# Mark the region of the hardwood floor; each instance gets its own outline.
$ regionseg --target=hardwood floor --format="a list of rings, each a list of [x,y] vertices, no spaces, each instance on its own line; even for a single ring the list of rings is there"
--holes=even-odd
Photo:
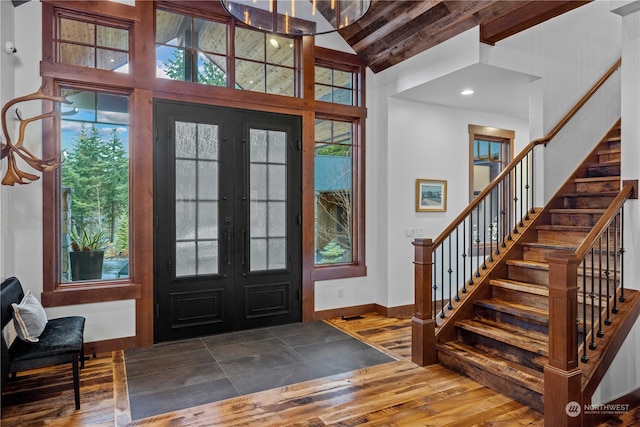
[[[103,354],[88,361],[81,373],[81,410],[74,410],[70,368],[63,366],[21,373],[16,381],[9,381],[2,397],[2,426],[275,426],[294,425],[317,426],[351,426],[356,425],[379,426],[543,426],[542,415],[467,378],[454,373],[438,365],[422,368],[410,362],[410,319],[384,318],[372,313],[359,320],[334,319],[328,322],[396,358],[395,362],[235,398],[132,422],[130,418],[123,353]],[[632,410],[627,420],[617,425],[633,425]]]

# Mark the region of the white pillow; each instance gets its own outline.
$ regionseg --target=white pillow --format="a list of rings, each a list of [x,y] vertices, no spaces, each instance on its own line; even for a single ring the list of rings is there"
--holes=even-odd
[[[39,300],[28,290],[20,304],[13,303],[12,305],[14,312],[13,318],[16,331],[20,339],[30,342],[37,342],[39,337],[44,330],[47,323],[47,319],[46,314]]]

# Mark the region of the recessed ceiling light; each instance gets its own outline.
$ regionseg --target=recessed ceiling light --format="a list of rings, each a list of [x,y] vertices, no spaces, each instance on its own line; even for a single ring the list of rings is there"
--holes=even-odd
[[[275,38],[271,38],[270,41],[271,46],[275,48],[275,49],[279,49],[280,47],[279,43]]]
[[[462,95],[471,95],[475,92],[471,89],[466,89],[462,91],[459,93]]]

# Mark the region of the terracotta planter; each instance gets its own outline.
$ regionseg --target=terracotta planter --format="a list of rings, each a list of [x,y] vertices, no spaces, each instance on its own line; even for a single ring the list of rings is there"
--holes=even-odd
[[[70,259],[72,278],[73,281],[97,279],[101,279],[102,275],[103,261],[104,251],[79,251],[75,252],[70,252]]]

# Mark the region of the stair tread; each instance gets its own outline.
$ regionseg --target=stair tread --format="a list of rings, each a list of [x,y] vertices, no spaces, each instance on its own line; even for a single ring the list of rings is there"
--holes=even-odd
[[[459,328],[461,328],[473,333],[516,347],[520,348],[539,355],[548,356],[548,336],[538,332],[522,329],[515,326],[489,320],[485,319],[479,320],[480,319],[469,320],[458,321],[454,324]]]
[[[610,149],[598,150],[597,154],[610,154],[621,153],[621,149],[619,148],[613,148],[615,149]]]
[[[518,259],[516,260],[506,260],[507,265],[517,266],[524,267],[541,270],[548,270],[549,266],[547,262],[535,261]]]
[[[573,182],[584,183],[598,182],[605,181],[618,181],[620,180],[620,176],[605,176],[603,177],[595,177],[575,178]]]
[[[523,246],[549,249],[564,250],[575,251],[578,246],[552,242],[538,241],[536,242],[526,242],[520,244]]]
[[[501,378],[511,381],[542,395],[544,391],[544,374],[526,366],[521,365],[463,343],[453,341],[438,345],[438,351],[444,351],[463,359],[469,363],[484,370],[489,371]]]
[[[620,160],[613,160],[609,161],[603,161],[594,163],[590,163],[585,165],[587,169],[594,168],[614,166],[618,166],[622,163],[621,162]]]
[[[552,231],[567,231],[584,232],[588,232],[594,227],[586,226],[562,225],[542,224],[544,225],[539,225],[535,228],[539,230]]]
[[[498,299],[483,299],[475,301],[475,304],[501,312],[536,321],[540,323],[548,323],[549,314],[548,310],[536,307]]]
[[[492,279],[490,282],[491,285],[522,292],[544,296],[548,296],[548,286],[539,284],[512,280],[510,279]]]
[[[558,208],[554,209],[550,209],[549,212],[552,213],[556,213],[577,214],[600,214],[605,213],[606,209],[583,208],[582,208]]]
[[[599,192],[583,192],[567,193],[563,193],[562,196],[563,197],[613,197],[617,196],[619,192],[617,191],[601,191]]]

